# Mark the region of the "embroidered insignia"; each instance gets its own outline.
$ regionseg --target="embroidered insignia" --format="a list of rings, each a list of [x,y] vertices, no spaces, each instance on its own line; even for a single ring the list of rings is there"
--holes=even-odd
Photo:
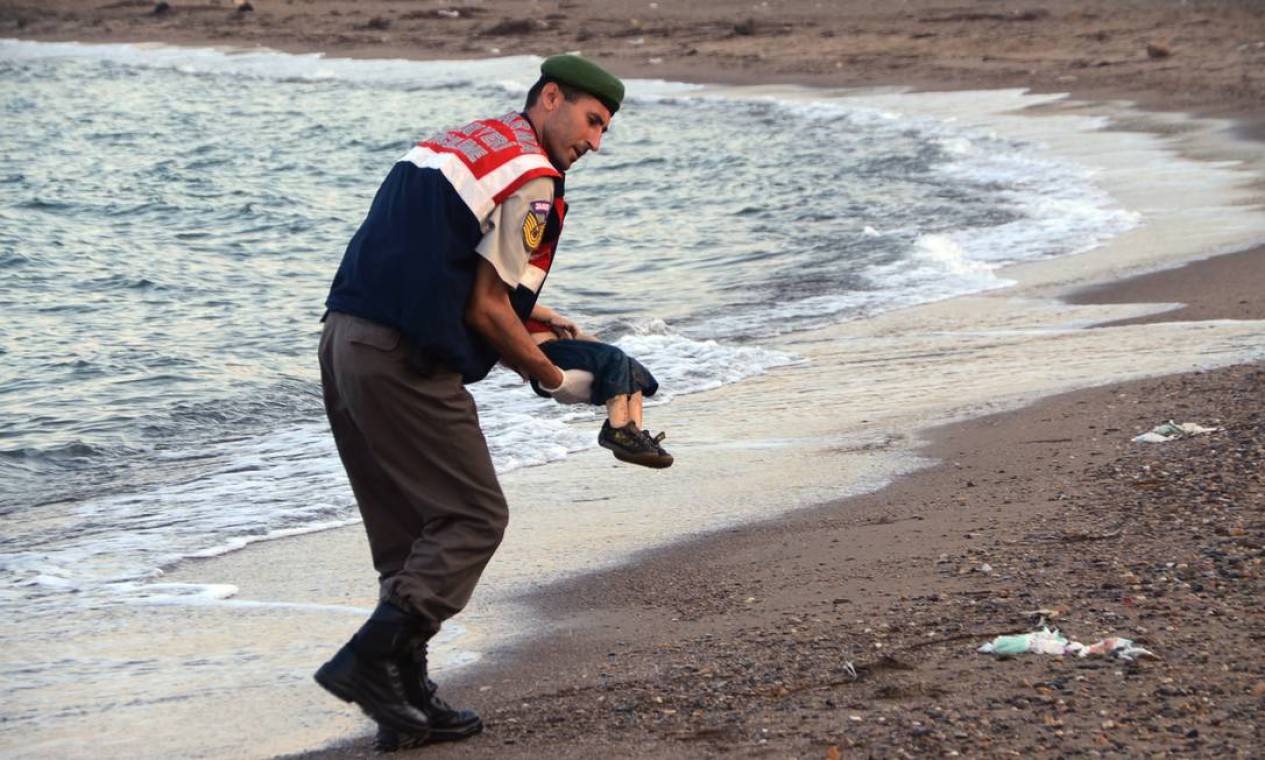
[[[530,203],[528,212],[525,216],[523,224],[523,240],[528,251],[534,251],[542,241],[551,204],[547,201],[539,200]]]

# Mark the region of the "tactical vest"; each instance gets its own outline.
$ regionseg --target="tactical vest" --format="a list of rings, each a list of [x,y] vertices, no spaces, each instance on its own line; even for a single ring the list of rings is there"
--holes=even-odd
[[[423,360],[442,363],[461,373],[465,383],[481,380],[500,358],[494,349],[465,323],[465,312],[481,256],[475,250],[487,230],[493,209],[527,182],[540,176],[554,179],[555,197],[541,242],[532,253],[523,282],[511,294],[511,303],[520,318],[527,320],[550,268],[566,211],[563,176],[549,161],[528,121],[522,114],[513,113],[494,119],[479,120],[421,141],[397,162],[374,197],[367,217],[348,244],[325,306],[398,328],[407,335]]]

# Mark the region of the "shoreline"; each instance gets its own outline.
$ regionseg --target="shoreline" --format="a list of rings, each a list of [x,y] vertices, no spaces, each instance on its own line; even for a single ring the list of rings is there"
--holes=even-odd
[[[1115,529],[1072,491],[1077,473],[1061,462],[1070,450],[1107,468],[1111,456],[1085,449],[1074,434],[1046,433],[1046,418],[1083,436],[1088,428],[1143,424],[1157,412],[1139,399],[1127,412],[1112,408],[1114,399],[1183,390],[1198,398],[1215,396],[1217,383],[1238,387],[1244,401],[1260,397],[1259,362],[1207,372],[1174,375],[1059,395],[1013,411],[935,429],[927,453],[949,461],[901,478],[876,493],[802,510],[783,522],[724,531],[639,558],[634,565],[567,582],[538,596],[542,610],[559,618],[566,652],[542,640],[497,651],[444,684],[451,701],[481,708],[492,726],[484,737],[456,746],[427,748],[417,756],[588,757],[598,752],[617,756],[692,757],[720,755],[820,756],[832,746],[874,752],[983,749],[1098,749],[1104,751],[1214,751],[1208,736],[1228,735],[1219,753],[1260,744],[1260,733],[1245,736],[1197,705],[1216,685],[1176,662],[1126,668],[1121,679],[1144,682],[1152,691],[1129,690],[1128,705],[1143,705],[1161,686],[1188,692],[1163,696],[1163,703],[1193,704],[1201,722],[1176,745],[1131,733],[1122,746],[1114,736],[1168,720],[1157,707],[1147,724],[1098,715],[1119,685],[1109,664],[1088,672],[1036,658],[995,664],[972,653],[980,634],[953,620],[954,614],[1006,625],[1006,632],[1026,629],[1025,609],[1060,606],[1068,634],[1081,639],[1142,628],[1144,645],[1181,652],[1208,667],[1208,652],[1160,633],[1151,621],[1160,614],[1175,615],[1150,593],[1115,593],[1116,613],[1079,608],[1067,590],[1034,600],[1024,595],[1023,581],[1055,586],[1046,578],[1034,580],[1012,559],[994,559],[1027,535],[1017,503],[1039,515],[1056,548],[1072,535],[1052,511],[1073,504],[1103,537]],[[1261,247],[1100,286],[1091,294],[1071,294],[1070,303],[1141,303],[1093,298],[1174,300],[1187,284],[1197,304],[1184,313],[1194,319],[1262,319],[1260,299],[1230,313],[1220,307],[1214,282],[1233,259],[1247,268],[1227,274],[1230,282],[1262,282]],[[987,485],[988,475],[963,480],[963,471],[978,473],[1013,453],[990,444],[1000,428],[1008,431],[1017,454],[1005,480],[1034,467],[1022,489],[1012,482]],[[1112,572],[1133,574],[1145,583],[1117,583],[1117,589],[1159,583],[1126,562],[1136,547],[1122,548],[1116,539],[1086,538],[1085,546],[1115,546],[1117,556],[1104,559]],[[370,757],[364,737],[301,757]],[[1262,114],[1238,103],[1236,127],[1260,140]],[[999,714],[1016,706],[1045,717],[1045,725],[1015,726]],[[1258,526],[1219,523],[1240,544],[1259,541]],[[918,639],[907,620],[971,640]],[[861,681],[845,684],[836,668],[843,657],[865,668]],[[1138,456],[1120,441],[1094,438],[1091,446],[1124,458]],[[1075,563],[1031,551],[1054,574],[1070,575]],[[843,559],[831,541],[854,546],[853,531],[866,534],[865,550]],[[1085,675],[1093,694],[1074,686],[1070,718],[1065,675]],[[953,515],[931,514],[938,494],[952,488]],[[1104,325],[1181,320],[1183,312],[1168,312]],[[1042,500],[1040,483],[1059,483],[1068,499]],[[910,547],[906,529],[934,536],[931,547]],[[1259,699],[1240,671],[1226,683]],[[988,711],[972,712],[972,689],[987,695]],[[1029,443],[1019,434],[1036,426],[1050,442]],[[831,577],[861,579],[833,596]],[[1240,631],[1221,640],[1261,650]],[[1168,275],[1173,291],[1137,282]],[[1181,623],[1191,629],[1201,623],[1194,612],[1178,611]],[[1200,592],[1164,589],[1192,606]],[[1194,451],[1200,442],[1194,439],[1173,450]],[[796,589],[805,576],[814,579],[809,590]],[[978,572],[986,559],[999,573]]]

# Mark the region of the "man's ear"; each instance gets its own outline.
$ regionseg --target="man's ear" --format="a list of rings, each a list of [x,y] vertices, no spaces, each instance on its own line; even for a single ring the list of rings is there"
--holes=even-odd
[[[539,97],[539,101],[546,111],[553,111],[565,97],[560,88],[556,82],[547,82],[542,89]]]

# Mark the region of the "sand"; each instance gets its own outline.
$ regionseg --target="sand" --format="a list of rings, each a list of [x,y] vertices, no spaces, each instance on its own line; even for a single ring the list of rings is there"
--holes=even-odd
[[[251,0],[252,12],[237,12],[228,0],[168,3],[169,11],[157,13],[149,0],[87,1],[6,0],[0,7],[0,34],[25,38],[94,41],[151,41],[240,46],[264,45],[285,50],[374,57],[463,58],[579,50],[625,75],[726,83],[777,82],[838,86],[903,84],[933,88],[1026,87],[1041,92],[1072,92],[1088,98],[1129,98],[1151,107],[1240,115],[1265,103],[1265,16],[1255,0],[1160,2],[1153,0],[1052,0],[1021,3],[952,3],[941,0],[773,0],[769,2],[695,0],[690,3],[604,0],[456,0],[443,2],[394,0]]]
[[[444,695],[482,711],[489,729],[476,740],[418,751],[427,757],[892,757],[919,753],[1260,756],[1265,653],[1260,635],[1265,495],[1261,477],[1265,374],[1256,364],[1077,390],[1021,409],[936,429],[923,453],[939,463],[879,491],[641,557],[635,564],[548,589],[531,601],[552,625],[546,638],[496,649],[445,684]],[[0,7],[0,34],[30,38],[253,46],[363,56],[472,57],[580,49],[623,74],[730,83],[787,82],[829,86],[910,85],[928,89],[1017,87],[1226,118],[1259,140],[1265,103],[1265,16],[1255,2],[1051,2],[1027,4],[910,2],[628,3],[500,2],[256,2],[248,13],[223,4],[185,5],[154,15],[152,3],[9,2]],[[1184,321],[1265,319],[1265,248],[1248,248],[1174,269],[1101,285],[1070,297],[1071,303],[1179,303],[1185,306],[1094,329]],[[1131,663],[1031,656],[996,661],[973,650],[993,635],[1028,630],[1043,619],[1079,641],[1124,634],[1162,658]],[[1221,429],[1168,444],[1133,444],[1129,438],[1169,418]],[[367,757],[364,736],[309,757]],[[1138,116],[1152,130],[1170,123]],[[1227,253],[1210,243],[1202,256]]]

